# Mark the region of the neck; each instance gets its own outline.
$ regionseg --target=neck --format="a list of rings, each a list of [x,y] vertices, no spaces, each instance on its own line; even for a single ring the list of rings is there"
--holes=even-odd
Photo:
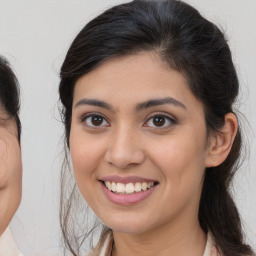
[[[140,234],[132,234],[122,233],[114,231],[113,233],[114,239],[114,245],[113,249],[112,256],[128,256],[132,255],[141,256],[139,255],[147,256],[151,256],[155,255],[162,256],[175,256],[179,255],[188,256],[194,256],[203,255],[205,247],[206,241],[206,236],[200,226],[198,221],[188,226],[188,223],[180,225],[174,226],[165,225],[144,233]]]

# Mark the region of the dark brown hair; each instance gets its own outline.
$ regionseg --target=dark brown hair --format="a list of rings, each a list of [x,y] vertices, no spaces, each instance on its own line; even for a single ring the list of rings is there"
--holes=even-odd
[[[5,58],[0,56],[0,106],[3,107],[6,112],[9,116],[10,118],[14,118],[17,126],[18,134],[18,139],[20,142],[21,125],[20,120],[18,115],[19,113],[20,104],[19,99],[19,90],[18,81],[14,73],[10,67],[8,62]],[[4,122],[6,120],[0,120]]]
[[[61,81],[59,87],[60,99],[63,105],[62,112],[65,131],[66,145],[69,146],[69,140],[72,111],[73,92],[76,81],[82,76],[94,69],[101,63],[111,58],[132,54],[143,51],[152,51],[157,53],[164,62],[174,69],[182,73],[186,78],[190,89],[197,99],[203,103],[207,129],[210,136],[221,129],[225,121],[225,115],[233,111],[233,104],[239,92],[239,83],[228,44],[224,35],[218,27],[200,15],[198,11],[189,5],[181,1],[172,0],[160,1],[146,1],[138,0],[132,2],[116,6],[106,11],[87,24],[76,37],[68,51],[60,72]],[[200,224],[205,232],[211,231],[213,235],[218,249],[226,256],[238,256],[253,255],[251,248],[244,243],[240,218],[238,211],[230,193],[230,186],[238,166],[242,140],[239,128],[230,153],[226,160],[217,167],[207,169],[200,202],[199,215]],[[61,200],[61,225],[66,245],[73,255],[78,255],[80,246],[88,235],[85,230],[80,240],[78,236],[72,237],[70,227],[75,225],[70,220],[73,215],[71,208],[75,208],[72,197],[75,193],[75,185],[70,192],[67,205]],[[66,189],[62,186],[62,197]],[[63,184],[66,176],[63,173]],[[77,242],[72,244],[72,239]]]

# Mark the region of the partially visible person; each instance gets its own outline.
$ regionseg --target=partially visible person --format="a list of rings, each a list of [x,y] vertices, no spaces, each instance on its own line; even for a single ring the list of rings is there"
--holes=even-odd
[[[0,56],[0,256],[22,256],[18,249],[8,226],[16,211],[17,210],[21,200],[22,188],[22,166],[21,155],[20,140],[21,126],[18,114],[19,112],[19,98],[18,81],[15,75],[4,58]]]

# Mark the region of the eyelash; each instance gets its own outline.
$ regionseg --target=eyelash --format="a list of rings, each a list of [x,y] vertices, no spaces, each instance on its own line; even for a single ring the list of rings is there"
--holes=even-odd
[[[173,125],[177,124],[177,122],[175,118],[165,113],[158,113],[156,114],[152,114],[143,125],[143,126],[156,128],[157,129],[164,129],[168,128]],[[159,127],[155,126],[148,126],[144,124],[148,123],[151,120],[153,120],[153,118],[164,118],[164,119],[166,123],[166,120],[170,123],[167,125],[166,126],[164,122],[164,125]]]
[[[164,129],[168,128],[173,125],[177,124],[177,122],[175,118],[165,113],[156,113],[158,114],[153,114],[148,118],[146,120],[143,125],[143,127],[146,127],[160,129]],[[80,120],[82,122],[80,123],[85,123],[86,126],[92,128],[110,127],[110,123],[109,122],[103,115],[96,112],[92,112],[94,113],[89,113],[82,116]],[[86,124],[86,121],[91,117],[97,117],[102,118],[103,122],[107,122],[107,126],[106,124],[97,126],[98,125],[90,125]],[[164,118],[164,125],[159,127],[146,125],[149,121],[153,119],[154,118]],[[166,120],[170,123],[167,125],[165,125],[166,121]]]
[[[80,120],[82,124],[83,123],[87,123],[85,122],[91,117],[99,117],[103,119],[103,120],[109,124],[109,125],[104,125],[104,126],[108,126],[106,127],[110,126],[109,121],[101,114],[100,114],[96,112],[91,112],[93,113],[89,113],[82,116]],[[85,124],[87,126],[91,128],[98,128],[103,126],[97,126],[96,126]]]

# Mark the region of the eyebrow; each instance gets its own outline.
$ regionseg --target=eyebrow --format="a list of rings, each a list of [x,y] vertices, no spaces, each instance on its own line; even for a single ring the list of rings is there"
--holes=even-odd
[[[142,103],[140,103],[136,106],[136,110],[139,111],[144,110],[151,107],[167,104],[171,104],[186,109],[186,106],[182,103],[179,101],[175,99],[170,97],[166,97],[166,98],[153,99]]]
[[[137,111],[141,111],[152,107],[167,104],[171,104],[175,106],[181,107],[185,109],[187,109],[185,105],[179,101],[175,99],[170,97],[166,97],[166,98],[153,99],[137,104],[136,109]],[[75,104],[75,108],[82,105],[88,105],[100,107],[109,110],[113,111],[114,108],[109,104],[103,101],[95,99],[90,99],[84,98],[80,100]]]
[[[103,101],[95,99],[90,99],[84,98],[82,99],[75,104],[75,108],[82,105],[88,105],[95,106],[103,108],[110,110],[113,110],[113,107],[109,104]]]

